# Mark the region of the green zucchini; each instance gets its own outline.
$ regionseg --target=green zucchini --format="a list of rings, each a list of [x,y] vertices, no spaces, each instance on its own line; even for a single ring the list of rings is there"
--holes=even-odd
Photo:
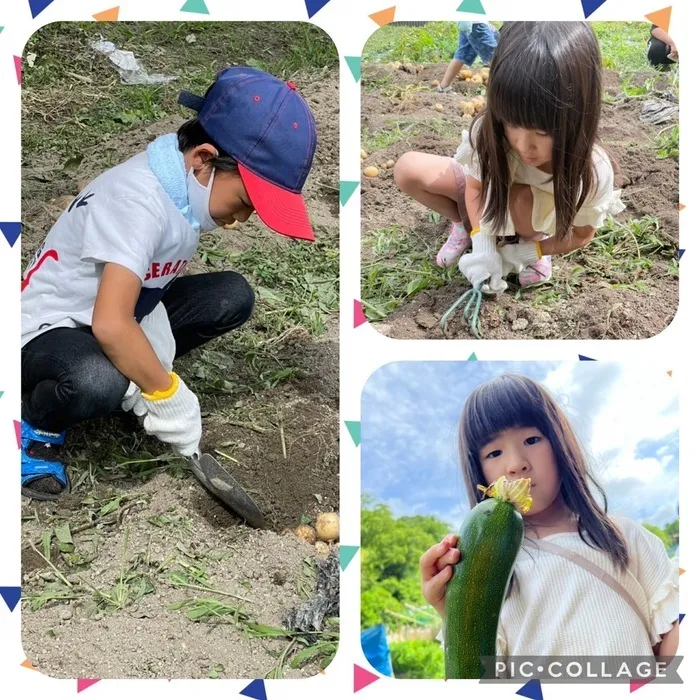
[[[530,478],[509,481],[502,477],[487,489],[480,487],[490,497],[476,505],[467,515],[460,529],[458,547],[461,555],[446,589],[444,644],[445,648],[445,679],[479,679],[486,673],[480,658],[495,656],[499,618],[505,595],[524,536],[524,522],[521,514],[529,510],[532,500],[529,494]]]

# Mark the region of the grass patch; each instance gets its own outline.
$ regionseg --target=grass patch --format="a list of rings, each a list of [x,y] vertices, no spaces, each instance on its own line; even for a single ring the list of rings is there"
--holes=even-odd
[[[309,23],[141,22],[97,23],[91,22],[60,22],[44,26],[31,37],[25,49],[22,137],[25,161],[31,161],[31,156],[51,148],[67,160],[89,145],[98,144],[137,125],[148,125],[170,114],[188,117],[192,114],[177,105],[177,95],[183,89],[200,94],[211,84],[217,71],[235,63],[260,68],[284,79],[338,65],[338,56],[333,41],[320,29]],[[120,49],[133,51],[147,72],[177,76],[177,80],[165,85],[123,85],[108,58],[93,51],[89,45],[100,38],[111,41]],[[25,58],[34,54],[31,67]],[[265,48],[284,46],[284,51]]]
[[[414,27],[386,25],[380,28],[371,35],[364,47],[362,57],[364,62],[373,63],[396,61],[409,61],[421,63],[443,62],[450,59],[456,50],[458,41],[458,34],[456,22],[431,22],[423,27]]]
[[[257,306],[252,319],[239,330],[210,343],[197,355],[188,373],[201,394],[253,394],[299,375],[301,367],[290,359],[281,359],[278,349],[290,335],[299,334],[317,338],[326,331],[328,318],[339,312],[339,249],[317,226],[317,242],[312,245],[276,238],[265,243],[256,243],[240,254],[228,250],[219,236],[200,244],[199,255],[210,269],[235,269],[248,278],[256,292]]]
[[[646,58],[647,46],[650,35],[651,25],[646,22],[591,22],[592,26],[598,39],[603,59],[603,67],[620,72],[630,72],[650,70],[650,66]]]
[[[386,148],[405,139],[408,133],[414,127],[415,123],[404,120],[391,120],[386,123],[383,128],[371,133],[367,128],[362,128],[362,147],[369,153]]]
[[[286,640],[288,642],[265,677],[272,679],[282,678],[284,668],[287,664],[292,668],[300,668],[314,660],[318,662],[321,668],[325,669],[334,657],[337,650],[339,638],[339,620],[335,618],[327,618],[325,631],[315,633],[308,632],[300,633],[273,626],[259,624],[244,610],[242,605],[236,605],[225,603],[213,598],[190,598],[169,606],[169,610],[183,610],[190,621],[208,624],[230,624],[235,626],[248,637]]]
[[[396,226],[368,233],[362,245],[372,251],[372,259],[363,265],[362,274],[362,298],[368,320],[373,321],[381,320],[407,300],[424,290],[438,288],[448,283],[459,272],[455,267],[444,269],[436,267],[433,262],[437,248],[427,246],[406,230]]]
[[[397,61],[409,61],[424,64],[446,62],[451,59],[458,46],[458,30],[455,22],[431,22],[422,27],[395,26],[387,25],[374,32],[365,45],[363,52],[363,61],[370,63]],[[650,25],[645,22],[591,22],[599,42],[603,59],[603,67],[620,72],[631,72],[650,69],[646,56],[646,45],[650,35]],[[476,59],[476,65],[481,64],[480,59]],[[495,26],[500,26],[501,22],[494,22]]]
[[[621,222],[610,217],[591,242],[585,249],[572,252],[565,257],[576,262],[580,262],[589,274],[598,275],[612,285],[646,291],[647,287],[641,283],[640,278],[647,277],[658,258],[669,262],[669,274],[673,275],[673,262],[677,263],[677,245],[671,236],[664,232],[656,218],[649,216],[645,216],[639,219],[631,219]]]
[[[679,159],[679,124],[677,123],[661,130],[658,134],[655,141],[655,146],[657,154],[657,159],[663,159],[670,158]]]
[[[654,91],[655,87],[656,77],[652,76],[643,81],[640,85],[638,82],[635,84],[634,76],[629,75],[622,81],[621,88],[621,92],[628,97],[641,97],[649,95]]]

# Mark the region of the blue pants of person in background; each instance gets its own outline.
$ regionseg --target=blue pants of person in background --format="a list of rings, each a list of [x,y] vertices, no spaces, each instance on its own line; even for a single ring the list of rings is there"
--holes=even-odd
[[[468,22],[458,22],[458,47],[444,75],[442,80],[437,88],[438,92],[452,92],[451,84],[464,64],[472,66],[477,57],[480,57],[485,66],[489,65],[500,38],[500,33],[494,26],[488,23]]]
[[[473,64],[477,57],[480,57],[484,65],[489,65],[499,40],[500,34],[497,29],[488,23],[470,22],[458,22],[459,35],[458,33],[459,42],[457,50],[454,55],[455,59],[469,66]]]

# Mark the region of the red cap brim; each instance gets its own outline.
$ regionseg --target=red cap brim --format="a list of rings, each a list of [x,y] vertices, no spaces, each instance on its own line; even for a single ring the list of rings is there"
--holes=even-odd
[[[238,167],[242,180],[252,204],[263,223],[276,232],[289,237],[312,241],[316,240],[313,232],[304,201],[302,196],[279,187],[263,179],[239,163]]]

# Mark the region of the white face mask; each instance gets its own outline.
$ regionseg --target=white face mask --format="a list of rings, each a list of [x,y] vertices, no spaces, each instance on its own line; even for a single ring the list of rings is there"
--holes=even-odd
[[[194,169],[192,167],[187,176],[187,180],[188,198],[192,217],[200,230],[205,232],[214,230],[218,226],[211,217],[209,207],[210,198],[216,169],[212,168],[208,184],[205,188],[197,179],[194,173]]]

